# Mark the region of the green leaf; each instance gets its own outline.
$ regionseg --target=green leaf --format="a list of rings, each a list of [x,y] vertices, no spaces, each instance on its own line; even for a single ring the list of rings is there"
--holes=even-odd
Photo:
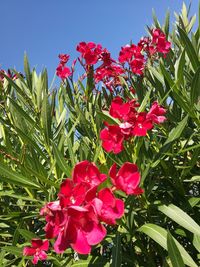
[[[121,265],[122,257],[121,252],[122,254],[121,247],[121,237],[119,232],[116,232],[116,235],[114,239],[112,251],[112,260],[111,267],[120,267]]]
[[[194,176],[190,179],[187,179],[183,181],[185,182],[200,182],[200,176]]]
[[[200,226],[186,213],[182,210],[176,206],[172,204],[171,204],[168,206],[164,205],[159,207],[158,209],[167,216],[186,229],[191,232],[195,234],[200,235]]]
[[[192,43],[184,30],[179,27],[178,26],[178,31],[183,44],[185,47],[186,51],[191,63],[194,70],[195,71],[197,70],[199,66],[199,62],[198,57],[194,48],[192,44]]]
[[[99,257],[90,256],[86,259],[88,260],[79,260],[70,266],[73,267],[109,267],[110,265],[107,261],[106,259],[102,259],[102,256],[101,258]]]
[[[102,111],[104,112],[98,111],[97,110],[97,114],[103,119],[101,120],[108,122],[109,124],[113,124],[117,125],[116,124],[118,125],[120,122],[116,119],[111,116],[108,111]]]
[[[32,102],[30,98],[24,91],[24,90],[21,89],[13,80],[3,73],[1,73],[2,76],[6,78],[10,85],[15,89],[17,93],[19,93],[24,100],[28,102],[27,103],[31,106],[32,106]]]
[[[165,142],[163,146],[164,146],[175,140],[180,137],[186,125],[187,125],[188,115],[174,128],[173,128],[169,134],[169,136]]]
[[[19,114],[33,126],[37,128],[37,129],[41,129],[39,127],[34,120],[30,117],[28,113],[23,110],[13,99],[9,97],[9,100],[11,104]]]
[[[57,163],[61,170],[69,177],[71,177],[71,168],[67,165],[65,160],[63,156],[54,143],[52,144],[53,148],[53,152]]]
[[[31,73],[29,64],[27,55],[25,53],[24,58],[24,70],[28,86],[30,90],[31,92],[32,90],[32,75]]]
[[[185,266],[179,250],[171,234],[169,233],[171,232],[168,232],[167,237],[167,247],[170,259],[173,266],[174,267],[183,267]]]
[[[148,102],[150,99],[150,95],[152,90],[151,89],[148,91],[147,92],[138,110],[138,112],[140,112],[144,111],[146,107]]]
[[[41,116],[42,124],[45,136],[46,142],[49,146],[50,143],[51,133],[51,119],[50,108],[48,100],[48,95],[45,93],[42,104]]]
[[[200,253],[200,235],[198,235],[194,234],[193,243],[194,247],[196,248],[199,253]]]
[[[167,10],[165,18],[164,29],[164,31],[166,35],[167,37],[169,33],[169,26],[170,18],[170,14],[169,10]]]
[[[138,231],[145,233],[147,235],[160,245],[165,249],[167,250],[167,231],[161,227],[154,224],[152,224],[148,223],[139,228]],[[184,263],[190,267],[198,267],[191,257],[179,242],[175,239],[174,238],[175,243],[179,250],[183,259]]]
[[[1,180],[5,182],[12,183],[21,186],[32,188],[40,188],[40,184],[39,186],[36,182],[31,181],[31,179],[26,177],[14,171],[13,171],[6,166],[2,163],[0,163],[0,175],[1,173],[0,180]]]
[[[38,238],[37,235],[27,230],[23,229],[18,229],[18,231],[25,239],[29,241],[34,238]]]
[[[177,81],[177,84],[182,84],[184,80],[184,76],[183,73],[184,75],[185,59],[185,49],[184,49],[181,54],[180,56],[175,63],[175,77]]]
[[[2,250],[10,253],[16,256],[22,256],[22,248],[17,247],[13,246],[6,246],[1,248]]]
[[[193,104],[197,102],[199,98],[200,94],[200,67],[199,67],[194,76],[192,81],[191,88],[191,104]]]

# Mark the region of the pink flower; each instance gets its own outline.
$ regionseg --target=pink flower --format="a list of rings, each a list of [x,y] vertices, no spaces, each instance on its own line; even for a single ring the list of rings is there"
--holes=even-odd
[[[118,189],[124,192],[128,195],[135,195],[143,193],[143,190],[139,187],[140,179],[140,174],[136,165],[132,163],[126,162],[121,167],[117,173],[117,165],[115,164],[112,165],[109,172],[113,185]]]
[[[48,203],[41,209],[40,214],[40,215],[45,216],[45,219],[47,223],[44,229],[46,233],[46,238],[50,239],[55,237],[59,234],[60,228],[61,227],[66,223],[67,217],[66,211],[61,209],[60,203],[59,201],[56,201]]]
[[[166,37],[164,33],[159,29],[153,29],[152,32],[152,43],[156,45],[156,50],[161,53],[165,54],[169,53],[171,47],[171,43],[166,40]]]
[[[115,154],[116,154],[120,153],[123,149],[124,148],[123,145],[124,137],[119,126],[117,125],[108,125],[107,123],[107,128],[101,130],[100,134],[100,138],[102,141],[102,145],[104,149],[108,152],[114,151],[112,152]]]
[[[133,73],[140,75],[143,74],[143,71],[145,67],[145,62],[144,58],[140,59],[142,58],[136,58],[130,62],[130,66]]]
[[[146,136],[148,130],[152,129],[153,127],[153,123],[152,125],[151,119],[150,121],[147,117],[147,114],[145,112],[141,112],[139,113],[138,113],[133,127],[132,134],[132,135],[137,136]]]
[[[98,198],[95,198],[92,202],[95,208],[100,219],[101,220],[110,225],[115,225],[116,223],[116,219],[118,219],[122,217],[124,213],[124,203],[121,199],[117,199],[109,188],[105,188],[101,190],[100,190],[98,194]]]
[[[99,175],[99,178],[95,177],[96,181],[90,182],[92,183],[85,182],[84,177],[80,178],[77,177],[77,172],[79,172],[81,168],[80,167],[84,168],[83,165],[87,168],[86,163],[85,166],[82,162],[81,167],[79,164],[79,170],[76,169],[76,177],[79,182],[75,184],[74,181],[68,178],[61,184],[60,190],[58,194],[60,201],[60,206],[63,208],[71,206],[76,206],[81,205],[85,202],[88,202],[92,200],[96,196],[97,186],[104,180],[106,176],[103,174],[98,174],[98,172],[96,172],[97,176]],[[91,171],[90,169],[90,174],[88,175],[91,175]],[[93,165],[92,165],[93,168],[95,166]],[[91,170],[91,166],[89,167]]]
[[[72,73],[70,69],[71,68],[66,67],[61,64],[60,63],[56,69],[56,75],[62,79],[65,79],[69,77]]]
[[[87,184],[91,189],[91,187],[95,187],[99,185],[106,179],[106,175],[105,174],[101,174],[95,164],[86,160],[81,162],[80,162],[75,166],[73,171],[72,178],[74,183],[82,183]]]
[[[47,256],[48,255],[44,252],[48,250],[49,246],[49,242],[48,240],[44,240],[44,241],[40,239],[32,239],[31,243],[31,247],[24,247],[23,254],[23,255],[28,256],[33,256],[33,258],[32,262],[34,265],[38,263],[39,260],[46,260]]]
[[[126,119],[128,114],[130,111],[130,104],[129,102],[125,103],[123,103],[123,99],[120,97],[119,96],[115,97],[112,101],[111,106],[109,112],[112,117],[120,119]]]
[[[59,56],[58,56],[60,60],[61,65],[62,64],[66,64],[68,61],[70,57],[68,54],[59,54]]]
[[[59,193],[58,194],[60,200],[60,204],[63,208],[68,206],[75,205],[81,205],[85,199],[86,192],[86,188],[82,183],[78,183],[76,186],[74,183],[71,179],[68,178],[61,184]]]
[[[84,42],[80,42],[77,47],[77,51],[81,53],[82,58],[84,58],[85,59],[86,65],[92,65],[96,64],[99,59],[102,52],[102,46],[99,44],[96,45],[95,43],[91,42],[88,43]]]
[[[149,119],[156,124],[158,124],[162,123],[167,119],[165,118],[167,117],[163,116],[166,112],[166,110],[155,101],[150,109],[150,110],[147,115],[147,119]]]
[[[102,241],[106,234],[106,230],[103,225],[100,224],[97,218],[96,213],[94,209],[91,205],[86,206],[85,208],[77,206],[73,206],[68,208],[68,221],[60,231],[57,239],[54,245],[54,248],[57,253],[62,253],[70,246],[76,251],[81,254],[89,254],[91,250],[91,246],[97,244]]]

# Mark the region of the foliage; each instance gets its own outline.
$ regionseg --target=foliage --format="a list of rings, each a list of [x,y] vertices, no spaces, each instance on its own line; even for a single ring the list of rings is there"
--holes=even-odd
[[[118,197],[125,201],[125,213],[116,225],[107,226],[107,235],[101,243],[94,247],[89,256],[79,255],[69,248],[62,254],[56,254],[52,249],[45,262],[38,262],[37,266],[156,266],[198,266],[200,255],[200,223],[198,217],[200,202],[199,192],[200,170],[200,89],[200,19],[197,29],[193,30],[195,20],[194,16],[190,18],[186,7],[183,3],[182,13],[177,16],[172,32],[169,31],[169,14],[166,15],[166,20],[162,28],[154,13],[154,26],[163,30],[173,46],[166,57],[160,57],[154,65],[149,60],[143,76],[133,75],[127,80],[121,78],[122,90],[112,93],[103,85],[96,93],[93,89],[94,85],[92,69],[88,73],[86,80],[75,82],[69,78],[62,82],[58,88],[49,88],[47,71],[37,74],[35,69],[31,70],[26,55],[24,59],[24,76],[14,71],[17,79],[13,79],[10,75],[2,73],[3,81],[0,85],[0,197],[1,204],[0,225],[0,266],[32,266],[30,258],[22,254],[24,246],[29,246],[31,238],[44,237],[45,220],[39,214],[41,208],[48,202],[56,200],[61,182],[67,177],[71,177],[72,170],[77,163],[86,160],[94,162],[102,173],[108,174],[111,166],[115,163],[120,166],[126,161],[137,164],[141,174],[141,186],[144,190],[144,194],[127,196],[122,192],[117,190]],[[141,111],[148,109],[155,100],[167,110],[167,119],[164,124],[157,126],[145,136],[136,136],[124,145],[125,149],[119,154],[107,153],[102,147],[100,133],[104,126],[103,122],[118,123],[108,112],[114,94],[119,94],[123,97],[132,99],[134,95],[129,88],[130,84],[135,89]],[[111,182],[109,181],[101,186],[105,187]]]

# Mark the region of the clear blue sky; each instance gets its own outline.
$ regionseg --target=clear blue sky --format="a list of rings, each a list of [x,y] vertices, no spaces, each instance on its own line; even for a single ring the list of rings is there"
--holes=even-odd
[[[43,67],[47,67],[51,79],[53,77],[58,61],[57,55],[60,53],[69,53],[72,59],[79,55],[76,51],[76,45],[81,41],[92,41],[100,43],[110,51],[113,56],[117,56],[120,47],[126,44],[131,40],[136,43],[145,32],[145,26],[152,24],[152,7],[156,10],[158,18],[163,22],[165,13],[169,7],[172,22],[174,19],[174,11],[178,12],[181,10],[182,0],[88,0],[7,0],[1,0],[0,63],[0,67],[4,69],[11,67],[23,72],[23,56],[25,51],[27,52],[31,65],[36,67],[39,72]],[[198,0],[193,0],[191,14],[197,13],[198,7]],[[191,1],[187,0],[184,2],[187,4]]]

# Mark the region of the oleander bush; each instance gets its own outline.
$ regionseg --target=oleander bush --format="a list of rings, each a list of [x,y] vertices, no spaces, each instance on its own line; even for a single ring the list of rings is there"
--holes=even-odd
[[[68,54],[60,54],[58,66],[56,70],[60,85],[50,85],[46,68],[39,75],[35,69],[31,69],[26,54],[24,58],[24,73],[20,73],[15,70],[0,71],[0,199],[1,203],[0,222],[0,266],[56,266],[61,267],[74,266],[144,266],[152,267],[167,266],[180,267],[184,266],[197,267],[200,262],[200,223],[199,218],[200,196],[200,50],[200,20],[195,24],[196,16],[191,16],[184,3],[181,13],[176,15],[176,20],[170,29],[170,20],[168,12],[163,27],[153,13],[154,24],[147,28],[147,35],[136,44],[131,43],[120,48],[118,59],[113,59],[108,50],[100,45],[92,42],[80,42],[77,46],[77,59],[71,62]],[[82,67],[82,76],[77,78],[76,69]]]

